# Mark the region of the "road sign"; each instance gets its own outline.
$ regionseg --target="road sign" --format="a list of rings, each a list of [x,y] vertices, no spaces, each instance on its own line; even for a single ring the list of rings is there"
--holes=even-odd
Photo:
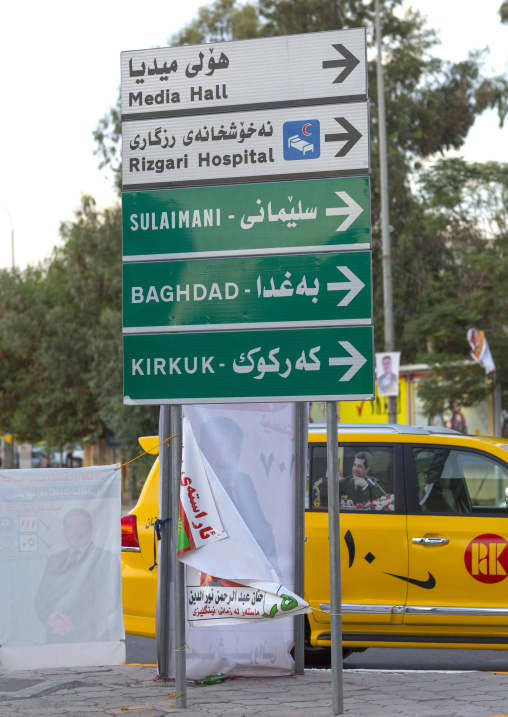
[[[125,264],[123,270],[123,317],[124,333],[163,333],[187,331],[314,326],[370,325],[372,321],[371,278],[371,252],[250,257]]]
[[[369,174],[369,119],[367,101],[349,104],[305,106],[295,106],[279,109],[267,109],[161,119],[147,119],[125,122],[123,126],[123,190],[206,184],[216,184],[255,181]]]
[[[176,116],[182,114],[206,113],[243,107],[265,106],[278,107],[296,104],[319,104],[325,102],[366,100],[367,76],[365,28],[357,29],[315,33],[200,45],[123,52],[121,56],[122,86],[122,119],[144,116]]]
[[[123,261],[136,261],[207,256],[226,256],[253,254],[277,254],[300,251],[328,251],[370,248],[370,201],[368,176],[347,178],[233,185],[226,190],[222,187],[200,187],[123,193]]]
[[[139,405],[170,403],[223,403],[316,400],[371,400],[374,394],[373,361],[373,327],[292,329],[273,331],[220,332],[187,334],[124,335],[124,404]]]

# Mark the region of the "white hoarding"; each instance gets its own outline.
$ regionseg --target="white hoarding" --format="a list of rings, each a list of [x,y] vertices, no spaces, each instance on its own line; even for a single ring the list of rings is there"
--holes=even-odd
[[[280,107],[295,103],[316,104],[332,102],[365,100],[367,95],[367,77],[365,28],[199,45],[122,52],[121,57],[122,89],[122,119],[140,116],[163,116],[212,112],[244,106],[263,106]]]
[[[367,102],[254,110],[231,113],[128,121],[123,124],[123,189],[128,190],[242,181],[254,181],[362,174],[369,173],[369,115]]]

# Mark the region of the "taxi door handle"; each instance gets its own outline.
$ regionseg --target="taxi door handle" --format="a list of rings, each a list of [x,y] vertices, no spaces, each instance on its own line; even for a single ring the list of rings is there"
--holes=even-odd
[[[449,539],[441,537],[416,537],[412,539],[412,543],[417,544],[428,546],[446,545],[449,544]]]

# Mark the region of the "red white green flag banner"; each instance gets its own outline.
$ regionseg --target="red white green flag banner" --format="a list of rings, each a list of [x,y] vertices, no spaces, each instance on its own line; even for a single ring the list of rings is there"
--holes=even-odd
[[[226,538],[227,534],[220,519],[204,467],[203,462],[188,420],[184,417],[183,440],[184,457],[181,480],[177,553],[178,557],[188,551],[193,550]]]

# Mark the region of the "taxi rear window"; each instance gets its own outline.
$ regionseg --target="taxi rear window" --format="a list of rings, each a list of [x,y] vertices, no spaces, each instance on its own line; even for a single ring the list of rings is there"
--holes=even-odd
[[[367,445],[339,445],[339,489],[341,510],[357,512],[374,511],[393,512],[395,498],[394,491],[394,446]],[[309,476],[306,509],[317,510],[328,510],[328,489],[326,444],[310,444],[309,449]]]

